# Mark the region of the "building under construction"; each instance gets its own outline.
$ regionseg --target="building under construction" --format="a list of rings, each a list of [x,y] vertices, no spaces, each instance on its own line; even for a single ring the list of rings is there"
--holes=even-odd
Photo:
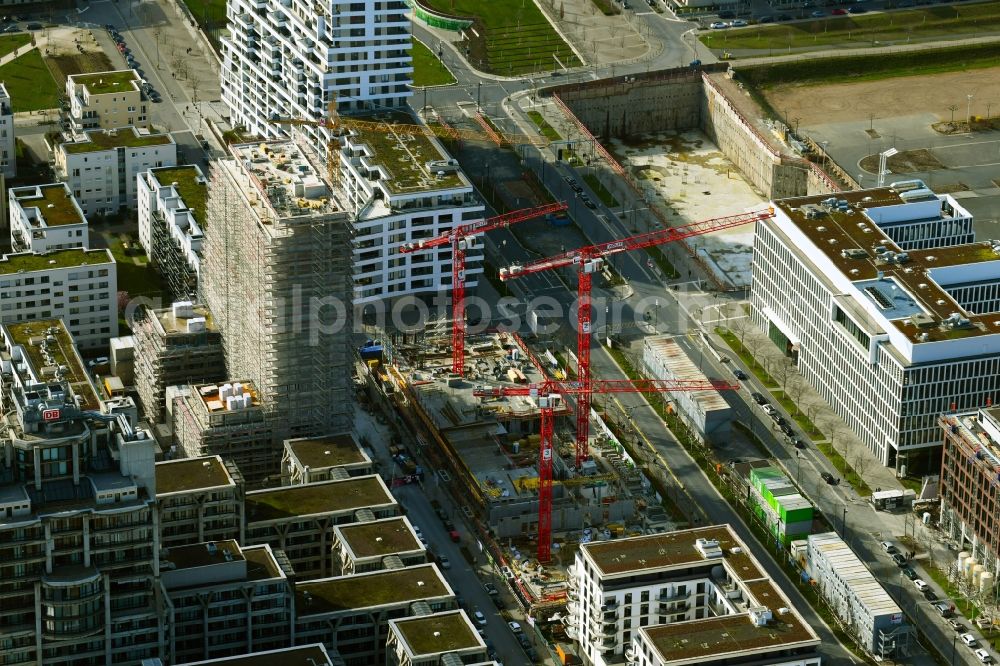
[[[520,337],[505,332],[467,337],[466,378],[452,375],[447,326],[420,335],[383,340],[383,361],[369,361],[367,377],[392,403],[391,408],[407,419],[433,460],[459,499],[459,508],[490,538],[490,557],[511,569],[511,583],[526,602],[539,607],[564,599],[565,579],[558,567],[545,566],[543,575],[537,572],[535,556],[539,526],[540,409],[533,396],[482,399],[473,395],[475,388],[527,386],[541,382],[554,368],[544,368]],[[555,409],[556,422],[553,451],[552,525],[555,561],[561,545],[666,527],[665,516],[640,469],[604,427],[591,446],[591,457],[579,471],[575,467],[575,437],[569,404]]]
[[[221,385],[212,384],[191,386],[184,396],[176,399],[173,408],[173,428],[178,453],[189,458],[217,455],[236,464],[248,487],[257,488],[276,484],[280,478],[281,445],[275,443],[273,422],[269,412],[262,408],[257,391],[251,381],[232,381]]]
[[[352,326],[352,256],[351,223],[337,195],[300,146],[290,141],[231,146],[234,158],[214,162],[209,183],[207,225],[201,285],[204,297],[223,336],[228,374],[254,383],[262,407],[273,420],[275,440],[279,447],[281,440],[349,430],[351,423],[349,336]]]
[[[134,363],[135,383],[146,418],[152,425],[164,422],[166,387],[223,380],[226,374],[222,338],[207,307],[186,302],[176,302],[170,308],[152,309],[141,305],[136,311],[133,328],[134,342]]]

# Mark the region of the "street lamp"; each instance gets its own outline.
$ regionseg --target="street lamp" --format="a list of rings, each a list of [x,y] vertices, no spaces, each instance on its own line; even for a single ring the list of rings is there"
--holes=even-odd
[[[969,126],[970,132],[972,127],[971,109],[971,105],[974,95],[970,93],[971,94],[967,94],[967,122]]]
[[[894,147],[886,150],[879,154],[879,170],[877,182],[877,186],[880,187],[884,186],[885,177],[889,172],[887,165],[888,159],[900,152]]]

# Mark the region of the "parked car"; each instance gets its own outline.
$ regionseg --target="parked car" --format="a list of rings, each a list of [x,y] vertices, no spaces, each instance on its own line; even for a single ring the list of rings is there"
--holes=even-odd
[[[736,19],[731,22],[731,27],[744,27],[748,25],[748,21],[741,19]]]
[[[883,541],[879,543],[883,550],[883,551],[890,555],[895,554],[899,552],[897,548],[891,542],[887,541]]]
[[[446,556],[443,555],[439,557],[439,564],[442,569],[451,569],[450,559]]]
[[[867,9],[860,5],[855,4],[851,6],[848,10],[848,14],[859,14],[866,13]]]
[[[787,423],[782,423],[784,424],[780,424],[780,429],[782,433],[789,437],[794,436],[795,432],[793,428]]]
[[[43,25],[36,22],[32,22],[25,26],[27,30],[32,31],[43,30]]]
[[[954,609],[952,605],[948,603],[944,602],[939,602],[932,605],[938,613],[944,618],[950,618],[954,613]]]
[[[917,590],[922,591],[929,588],[929,586],[926,582],[919,578],[915,578],[917,579],[913,579],[913,583]]]
[[[585,206],[593,210],[597,208],[596,204],[591,200],[588,198],[583,201]]]
[[[805,449],[806,447],[805,443],[801,439],[797,438],[793,438],[791,441],[792,445],[797,449]]]
[[[769,415],[773,414],[777,411],[769,404],[765,403],[761,405],[762,411]]]
[[[717,21],[711,23],[709,27],[712,29],[724,29],[728,27],[726,23],[722,21]]]
[[[991,655],[984,649],[980,648],[973,651],[975,655],[981,663],[992,663],[993,660]]]
[[[831,474],[827,472],[822,472],[821,477],[827,484],[832,485],[837,485],[839,482],[839,480]]]
[[[738,368],[734,369],[734,376],[740,380],[744,380],[749,379],[745,372]]]
[[[917,572],[911,567],[904,567],[902,570],[903,575],[907,577],[911,581],[916,579],[918,576]]]
[[[508,622],[508,626],[514,634],[518,634],[522,633],[522,629],[520,624],[515,621]]]
[[[847,15],[848,11],[842,8],[836,8],[831,11],[831,15],[838,16],[842,16]]]
[[[487,620],[485,616],[481,611],[478,610],[474,612],[474,618],[476,623],[480,626],[484,626],[487,624]]]
[[[736,15],[735,11],[731,10],[723,10],[718,12],[719,18],[726,19],[735,19]]]
[[[776,410],[770,414],[774,423],[780,427],[781,426],[786,424],[785,420]]]
[[[15,33],[20,32],[20,28],[17,25],[13,24],[12,25],[6,26],[3,30],[3,32],[8,33]]]
[[[928,588],[924,590],[923,589],[922,593],[925,599],[931,602],[934,602],[938,600],[936,593],[932,589]]]
[[[900,553],[896,553],[892,555],[893,562],[899,567],[904,567],[907,563],[907,558]]]
[[[769,15],[765,15],[758,18],[757,21],[760,24],[768,24],[774,22],[774,17]]]
[[[788,21],[792,20],[793,16],[786,14],[781,14],[776,17],[776,20],[780,22]]]
[[[822,10],[815,10],[809,15],[815,18],[818,18],[823,17],[827,14]]]
[[[952,618],[947,620],[948,624],[953,630],[959,633],[963,633],[967,632],[967,627],[956,619]]]
[[[959,638],[962,643],[968,647],[973,648],[978,647],[978,642],[972,634],[968,633],[960,634]]]
[[[485,583],[484,588],[489,596],[495,596],[499,594],[499,591],[493,583]]]
[[[765,396],[758,392],[751,393],[751,397],[757,405],[762,405],[766,404],[767,400]]]

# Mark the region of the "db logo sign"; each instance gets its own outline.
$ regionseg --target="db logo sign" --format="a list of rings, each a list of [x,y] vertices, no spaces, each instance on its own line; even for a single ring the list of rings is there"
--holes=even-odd
[[[60,418],[61,413],[59,409],[48,409],[42,411],[42,419],[45,421],[51,421],[56,420]]]

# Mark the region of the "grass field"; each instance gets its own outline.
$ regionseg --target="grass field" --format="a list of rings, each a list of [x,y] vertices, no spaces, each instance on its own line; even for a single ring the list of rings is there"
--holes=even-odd
[[[0,36],[0,56],[7,55],[22,46],[30,43],[31,39],[30,35],[26,33],[13,34]]]
[[[488,3],[477,0],[422,0],[423,4],[443,13],[472,18],[478,37],[466,30],[467,41],[461,44],[469,49],[469,61],[480,69],[504,75],[513,75],[558,68],[553,55],[565,66],[570,67],[581,64],[572,50],[558,34],[535,4],[529,0],[494,0]]]
[[[201,26],[205,27],[216,28],[225,25],[226,19],[226,0],[184,0],[184,3],[192,14],[198,21]]]
[[[753,88],[767,89],[772,86],[786,84],[862,82],[896,77],[926,75],[995,67],[1000,60],[1000,45],[992,43],[937,49],[932,51],[922,50],[883,54],[807,59],[742,68],[738,70],[738,78],[750,85],[752,96],[756,92]]]
[[[413,85],[417,87],[444,85],[453,83],[457,80],[432,51],[419,40],[412,39],[413,47],[411,54],[414,68],[413,79]]]
[[[749,49],[765,51],[774,50],[777,56],[792,49],[822,46],[859,47],[890,43],[897,44],[938,39],[966,37],[995,31],[1000,24],[1000,2],[986,2],[969,5],[936,5],[919,9],[867,14],[830,17],[781,25],[754,26],[736,30],[719,31],[700,35],[701,41],[709,47],[720,50]]]
[[[59,105],[59,90],[38,49],[33,49],[0,67],[0,80],[4,81],[10,97],[14,113],[55,108]]]
[[[606,206],[613,208],[619,206],[619,202],[595,175],[591,174],[587,174],[582,178]]]
[[[558,141],[562,140],[562,136],[545,120],[541,113],[534,111],[529,111],[527,114],[543,135],[550,141]]]

